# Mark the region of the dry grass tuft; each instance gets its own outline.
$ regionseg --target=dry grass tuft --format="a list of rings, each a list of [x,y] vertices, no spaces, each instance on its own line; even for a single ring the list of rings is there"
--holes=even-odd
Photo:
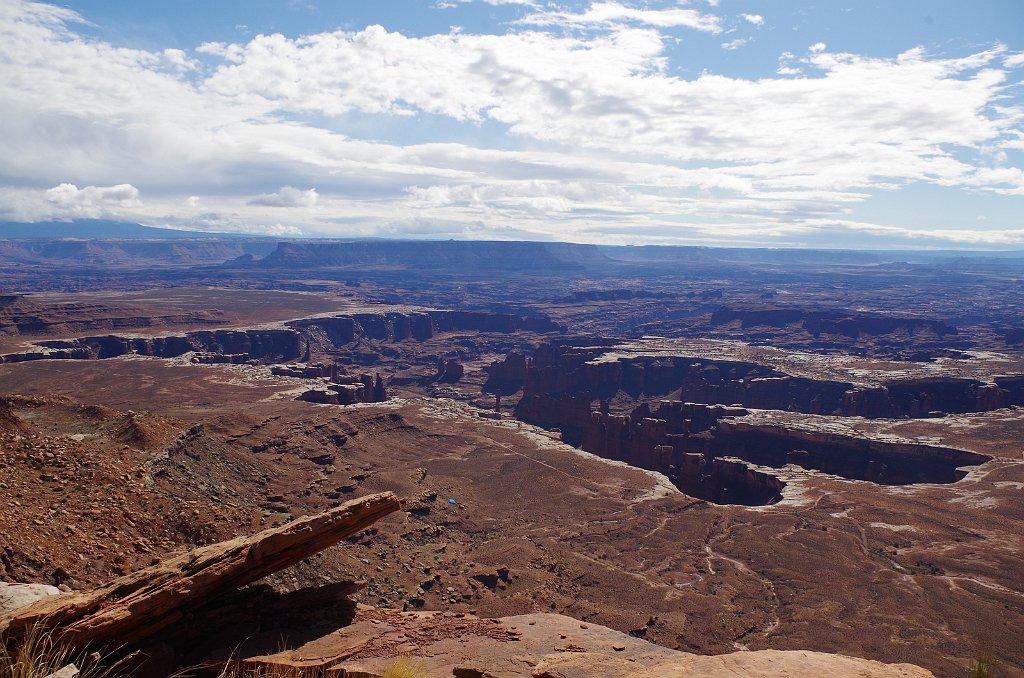
[[[408,657],[400,656],[387,665],[382,678],[427,678],[423,662],[413,660]]]
[[[57,641],[52,633],[40,625],[35,625],[15,642],[9,644],[4,638],[0,638],[0,678],[45,678],[72,664],[78,671],[75,678],[118,678],[125,674],[125,664],[136,658],[134,653],[109,665],[99,653],[86,654],[73,652],[69,647]]]
[[[0,678],[45,678],[72,664],[79,670],[75,678],[121,678],[126,674],[127,664],[136,658],[137,653],[133,653],[109,665],[99,653],[86,654],[73,652],[67,647],[56,641],[52,633],[37,625],[31,629],[15,643],[9,645],[0,638]],[[244,667],[238,662],[232,662],[221,671],[217,678],[325,678],[326,674],[324,668],[302,668],[276,665],[272,666]],[[427,678],[423,662],[401,656],[390,662],[385,668],[382,678]],[[175,674],[172,678],[188,678],[190,671],[186,670]]]
[[[226,667],[217,678],[322,678],[326,675],[323,669],[317,668],[304,668],[281,666],[243,667],[236,663]],[[423,662],[413,660],[407,657],[401,656],[390,662],[385,668],[382,678],[427,678]]]

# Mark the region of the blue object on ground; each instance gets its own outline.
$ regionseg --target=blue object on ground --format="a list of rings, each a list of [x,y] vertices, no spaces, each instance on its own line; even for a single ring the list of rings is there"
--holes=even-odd
[[[452,506],[456,505],[456,503],[455,499],[449,499],[448,501],[449,505],[453,505]]]

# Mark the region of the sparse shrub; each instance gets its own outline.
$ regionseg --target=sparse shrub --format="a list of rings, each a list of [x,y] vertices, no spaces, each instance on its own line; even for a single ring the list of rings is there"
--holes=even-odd
[[[996,678],[997,674],[994,656],[990,652],[982,652],[972,661],[969,673],[967,678]]]

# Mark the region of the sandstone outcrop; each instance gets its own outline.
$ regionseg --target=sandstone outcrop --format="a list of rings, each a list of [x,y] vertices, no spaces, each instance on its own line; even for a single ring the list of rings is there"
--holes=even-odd
[[[434,378],[434,381],[444,383],[457,383],[462,379],[465,373],[465,368],[458,360],[452,359],[443,359],[439,361],[437,373]]]
[[[975,379],[946,376],[930,378],[892,379],[875,387],[851,382],[795,376],[759,363],[688,356],[615,356],[614,348],[603,345],[578,347],[566,342],[544,344],[524,366],[510,357],[490,367],[496,384],[514,385],[522,373],[523,395],[520,406],[524,414],[549,410],[550,402],[588,394],[594,399],[609,400],[621,392],[633,398],[669,396],[682,401],[821,414],[875,418],[927,417],[937,413],[987,412],[1024,401],[1024,376],[997,376],[989,383]],[[558,426],[557,422],[535,418],[523,420],[545,426]],[[568,427],[579,426],[576,420],[563,422]]]
[[[225,314],[219,311],[207,310],[168,314],[151,314],[140,308],[121,308],[86,302],[47,305],[36,302],[32,297],[17,295],[1,295],[0,300],[0,336],[39,335],[62,333],[87,333],[180,325],[211,325],[225,322]]]
[[[911,664],[891,664],[818,652],[765,650],[712,656],[700,656],[665,648],[614,630],[561,615],[536,613],[485,620],[465,613],[403,612],[358,606],[350,625],[291,649],[260,654],[259,648],[245,648],[242,664],[253,667],[303,668],[324,671],[331,675],[380,677],[393,659],[402,654],[430,678],[601,678],[685,676],[777,678],[781,676],[834,676],[838,678],[928,678],[932,673]]]
[[[543,659],[532,673],[532,678],[617,678],[624,675],[633,678],[663,678],[667,676],[699,676],[703,678],[733,678],[740,676],[751,678],[802,678],[806,676],[828,676],[832,678],[927,678],[933,676],[931,672],[912,664],[885,664],[880,662],[819,652],[798,651],[761,650],[749,652],[737,652],[727,655],[674,658],[637,667],[636,662],[620,656],[603,653],[568,653]]]
[[[423,341],[441,333],[471,331],[511,334],[521,331],[543,333],[563,332],[565,328],[547,318],[512,314],[469,311],[431,310],[425,311],[361,313],[300,319],[286,322],[286,328],[233,330],[227,329],[194,331],[178,336],[148,337],[130,337],[110,335],[36,341],[39,350],[0,355],[0,363],[12,363],[49,359],[91,360],[133,355],[172,358],[193,352],[195,362],[236,364],[282,362],[308,359],[312,348],[322,351],[330,351],[366,339],[386,342]]]
[[[0,433],[18,433],[26,430],[27,426],[14,412],[8,399],[4,398],[0,398]]]
[[[321,387],[310,389],[299,395],[296,399],[320,404],[351,405],[349,404],[384,402],[389,398],[380,373],[375,378],[368,374],[349,375],[334,366],[331,371],[330,382]],[[309,368],[301,371],[304,375]]]
[[[350,501],[326,512],[296,520],[281,527],[269,529],[254,535],[203,547],[117,579],[98,589],[45,598],[30,605],[0,616],[0,633],[9,640],[39,624],[54,631],[62,640],[77,648],[107,644],[130,645],[151,636],[185,617],[190,610],[211,599],[293,564],[361,530],[400,507],[399,501],[389,491]]]
[[[214,356],[239,356],[239,360],[219,362],[242,362],[250,360],[275,361],[284,361],[296,359],[301,355],[301,344],[299,334],[291,330],[218,330],[190,332],[182,336],[152,337],[121,337],[113,335],[86,337],[70,340],[50,340],[37,342],[45,350],[41,352],[6,355],[1,357],[4,362],[17,362],[36,359],[107,359],[131,354],[167,358],[177,357],[191,351],[208,356],[207,362],[215,362]]]

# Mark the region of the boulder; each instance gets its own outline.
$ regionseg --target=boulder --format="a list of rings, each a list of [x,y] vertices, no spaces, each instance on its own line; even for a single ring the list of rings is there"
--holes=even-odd
[[[53,586],[43,584],[9,583],[0,582],[0,614],[8,613],[24,607],[46,597],[60,595],[61,591]]]

